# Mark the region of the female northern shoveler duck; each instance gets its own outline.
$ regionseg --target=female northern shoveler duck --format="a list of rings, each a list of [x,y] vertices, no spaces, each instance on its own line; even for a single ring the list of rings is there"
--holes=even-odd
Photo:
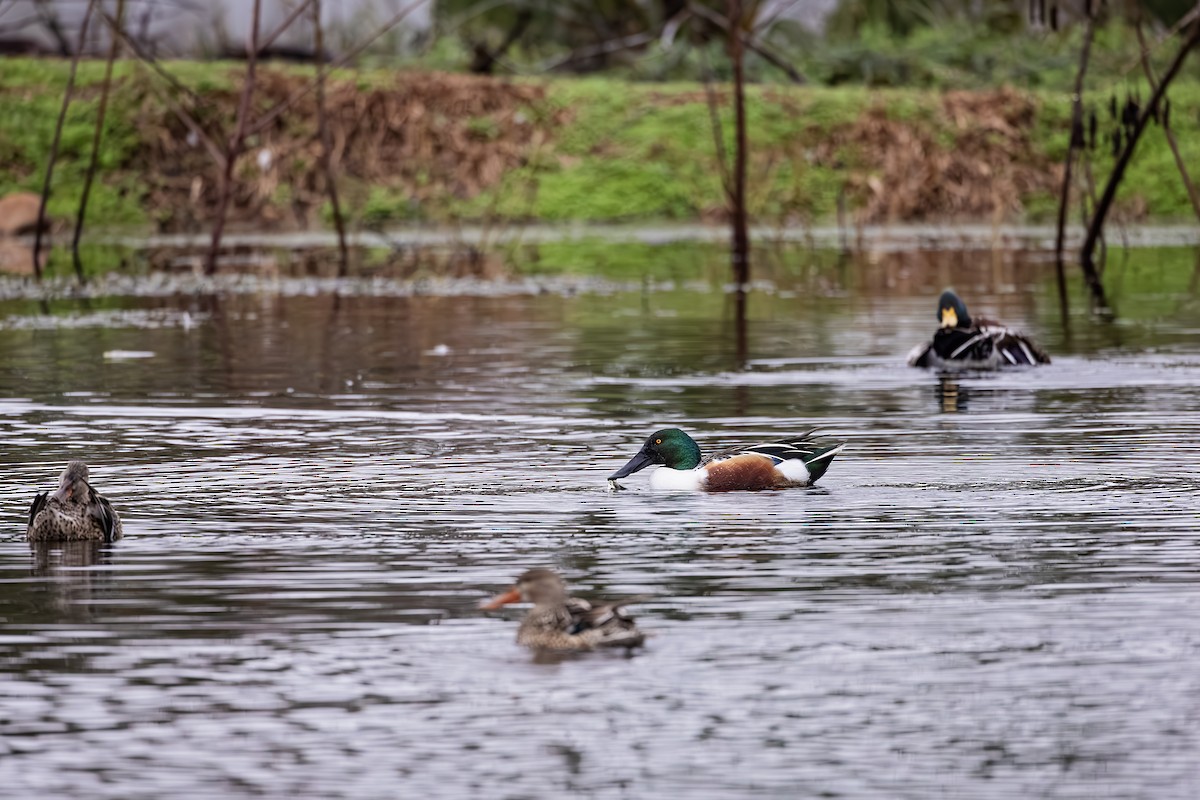
[[[917,347],[909,354],[908,365],[918,367],[932,367],[942,369],[993,369],[1013,365],[1033,365],[1050,363],[1050,357],[1029,338],[993,320],[971,318],[963,301],[952,290],[947,290],[939,297],[937,315],[940,326],[931,341]]]
[[[583,651],[601,647],[634,647],[642,644],[645,636],[636,626],[633,620],[622,612],[622,607],[634,600],[616,604],[594,605],[583,599],[570,596],[561,577],[551,569],[535,568],[522,573],[511,590],[481,604],[481,608],[491,610],[511,603],[523,601],[531,602],[533,607],[521,622],[517,635],[517,644],[534,649],[568,651]]]
[[[64,541],[87,540],[111,542],[122,537],[122,528],[119,516],[107,499],[101,495],[88,483],[89,475],[88,467],[83,461],[70,461],[60,477],[60,486],[54,493],[37,493],[30,507],[27,536],[30,541]]]
[[[651,434],[637,454],[623,467],[609,477],[610,483],[653,465],[662,465],[651,474],[650,486],[656,490],[702,490],[710,491],[757,490],[811,485],[825,473],[834,457],[844,447],[844,443],[820,444],[811,435],[815,429],[798,436],[767,443],[732,449],[702,459],[700,448],[687,433],[671,427]]]

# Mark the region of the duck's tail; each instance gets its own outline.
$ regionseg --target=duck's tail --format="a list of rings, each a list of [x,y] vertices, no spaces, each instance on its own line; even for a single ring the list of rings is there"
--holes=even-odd
[[[48,499],[48,492],[37,493],[31,504],[28,518],[27,533],[31,531],[35,520],[38,514],[46,507]]]
[[[814,483],[825,474],[835,456],[845,447],[845,443],[840,442],[827,445],[812,445],[811,454],[802,459],[809,474],[809,484]]]

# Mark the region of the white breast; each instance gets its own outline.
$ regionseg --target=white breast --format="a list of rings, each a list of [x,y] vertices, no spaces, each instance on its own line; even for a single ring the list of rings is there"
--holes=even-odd
[[[707,477],[707,472],[702,468],[691,470],[678,470],[665,467],[659,467],[651,474],[650,483],[651,488],[656,491],[693,491],[701,489]]]
[[[807,484],[810,479],[810,475],[809,471],[803,462],[798,459],[789,459],[781,462],[776,465],[776,471],[780,473],[790,482]]]

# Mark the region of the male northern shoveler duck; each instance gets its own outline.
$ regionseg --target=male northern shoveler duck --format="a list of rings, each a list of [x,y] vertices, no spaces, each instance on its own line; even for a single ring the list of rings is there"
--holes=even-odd
[[[938,301],[937,316],[940,325],[931,342],[920,345],[909,353],[908,366],[946,369],[996,369],[1004,366],[1050,364],[1050,357],[1029,338],[993,320],[971,318],[963,301],[952,290],[945,290]]]
[[[670,427],[651,434],[637,454],[608,479],[613,482],[652,465],[662,465],[651,474],[650,486],[656,490],[702,490],[710,491],[757,490],[811,485],[825,473],[834,457],[844,447],[844,443],[821,444],[811,436],[815,429],[801,435],[772,442],[731,449],[702,459],[700,448],[690,436],[680,429]]]
[[[570,596],[561,577],[553,569],[533,568],[520,575],[511,590],[481,604],[481,608],[490,610],[521,601],[531,602],[533,607],[521,622],[517,635],[518,645],[540,650],[585,651],[600,647],[634,647],[642,644],[645,638],[632,619],[623,613],[622,607],[634,600],[614,604],[594,605],[583,599]]]
[[[119,516],[107,499],[101,495],[88,483],[89,471],[84,461],[70,461],[61,475],[59,488],[53,493],[42,492],[36,495],[30,508],[26,537],[31,541],[66,541],[87,540],[111,542],[122,537],[122,526]]]

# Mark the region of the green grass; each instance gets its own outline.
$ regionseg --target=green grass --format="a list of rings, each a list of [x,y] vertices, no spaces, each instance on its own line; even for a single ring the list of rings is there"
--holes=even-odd
[[[0,194],[20,190],[40,192],[68,74],[65,63],[7,59],[0,86]],[[98,175],[89,197],[88,220],[107,227],[144,224],[147,218],[135,174],[127,170],[140,146],[130,111],[138,104],[129,83],[118,80],[113,87],[97,157]],[[104,64],[85,62],[80,65],[77,81],[77,93],[65,119],[47,213],[58,219],[73,219],[78,210],[86,169],[89,164]],[[123,66],[117,72],[118,78],[129,70]]]
[[[346,177],[347,206],[352,223],[365,226],[456,221],[653,222],[717,219],[726,203],[704,88],[696,83],[634,83],[613,77],[579,79],[557,78],[544,81],[546,98],[528,112],[543,121],[564,110],[565,120],[551,128],[549,139],[526,154],[525,164],[505,174],[499,182],[474,197],[438,196],[415,205],[402,186],[359,186]],[[862,148],[850,141],[837,152],[838,166],[812,156],[831,133],[849,127],[869,109],[883,109],[888,117],[930,135],[941,148],[953,148],[958,135],[942,115],[943,94],[938,88],[795,87],[769,83],[749,87],[747,106],[750,133],[749,200],[755,220],[768,224],[830,222],[847,175],[867,172]],[[152,229],[162,209],[147,208],[139,157],[149,145],[135,123],[145,108],[163,113],[145,75],[130,64],[120,64],[100,152],[100,173],[89,204],[89,230],[129,226]],[[69,65],[51,60],[7,59],[0,75],[0,192],[40,189]],[[1144,213],[1149,220],[1186,220],[1193,214],[1160,128],[1149,129],[1118,195],[1121,214]],[[79,68],[79,98],[67,115],[49,213],[63,222],[74,219],[90,147],[103,64],[85,61]],[[1060,161],[1065,151],[1070,102],[1062,89],[1042,88],[1033,95],[1037,104],[1028,152],[1012,154],[1017,159]],[[1200,82],[1188,77],[1172,89],[1173,120],[1186,163],[1200,166]],[[235,65],[179,62],[166,65],[197,92],[227,94],[238,78]],[[988,74],[998,79],[1015,78],[1023,48],[1041,47],[1043,61],[1061,51],[1064,71],[1044,73],[1041,85],[1068,86],[1072,69],[1065,56],[1073,52],[1067,39],[1021,44]],[[1107,130],[1107,100],[1114,85],[1110,76],[1126,43],[1101,38],[1089,107],[1095,108]],[[976,50],[945,36],[923,43],[933,49],[930,64],[965,63],[976,78],[993,45],[976,42]],[[1047,191],[1032,191],[1023,200],[1025,220],[1051,219],[1056,199]],[[397,77],[387,70],[339,71],[334,77],[368,86],[386,85]],[[500,130],[492,119],[480,116],[466,125],[471,139],[486,144],[495,140]],[[1104,181],[1113,160],[1103,145],[1091,156],[1097,180]],[[723,106],[720,116],[726,150],[732,150],[732,115]],[[881,48],[917,53],[924,41],[917,37]],[[294,194],[282,185],[271,201],[286,209]],[[316,169],[315,163],[292,164],[291,172]],[[232,105],[209,112],[232,116]],[[312,74],[311,68],[286,67],[299,74]]]

